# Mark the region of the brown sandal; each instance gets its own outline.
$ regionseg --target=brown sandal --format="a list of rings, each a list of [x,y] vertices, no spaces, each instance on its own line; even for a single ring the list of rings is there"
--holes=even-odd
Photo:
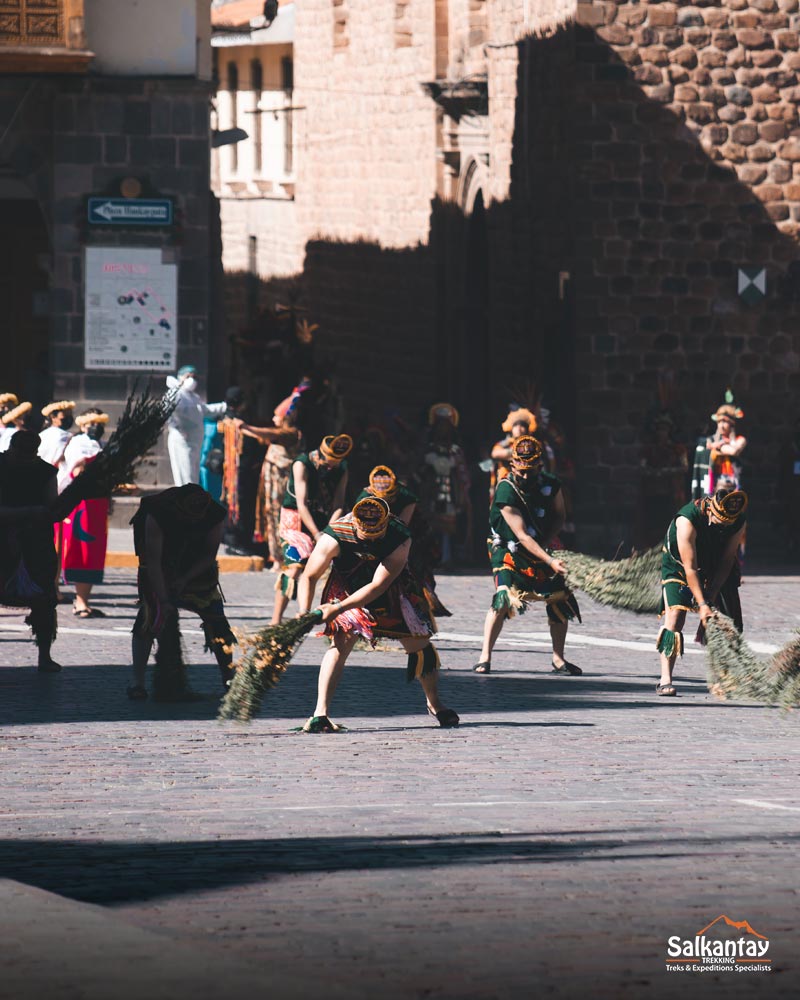
[[[657,695],[662,696],[673,697],[677,695],[676,688],[671,684],[662,684],[660,683],[656,685],[656,691]]]

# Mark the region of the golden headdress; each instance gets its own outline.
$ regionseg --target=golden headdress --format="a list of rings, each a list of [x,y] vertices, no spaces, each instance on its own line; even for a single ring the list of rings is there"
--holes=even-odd
[[[519,408],[509,412],[506,419],[502,425],[502,430],[506,433],[510,433],[515,424],[523,423],[527,425],[530,433],[536,431],[538,424],[537,419],[533,412],[526,408]]]
[[[528,435],[523,435],[513,440],[511,444],[511,460],[512,468],[523,469],[531,469],[541,461],[543,449],[541,444],[535,437]]]
[[[721,521],[728,524],[733,522],[746,512],[749,500],[747,494],[741,490],[735,490],[726,494],[716,493],[708,498],[708,506],[713,514]]]
[[[9,426],[32,410],[32,402],[25,401],[3,415],[2,422],[5,426]]]
[[[359,531],[368,538],[378,538],[383,536],[387,530],[390,516],[390,508],[386,501],[378,497],[366,497],[356,503],[352,511],[353,519]]]
[[[319,452],[325,462],[337,464],[344,460],[351,452],[353,445],[353,441],[349,434],[340,434],[338,435],[325,436],[319,448]]]
[[[397,480],[395,475],[391,469],[384,465],[378,465],[370,472],[369,479],[369,492],[376,496],[388,500],[397,492]]]
[[[73,401],[69,401],[63,400],[61,401],[51,402],[41,409],[41,414],[45,417],[49,417],[54,413],[74,409],[77,404]]]
[[[109,414],[102,412],[98,413],[86,413],[78,415],[75,419],[75,424],[82,430],[84,428],[93,424],[107,424],[109,420]]]
[[[733,423],[744,418],[744,413],[740,408],[732,404],[725,403],[719,406],[716,412],[712,415],[711,419],[717,422],[721,419],[728,419]]]
[[[442,419],[449,421],[453,427],[457,428],[459,424],[459,414],[457,409],[449,403],[444,402],[435,404],[430,408],[428,418],[429,425],[433,425],[437,420]]]
[[[17,406],[19,402],[18,397],[13,393],[7,392],[5,393],[0,393],[0,406]]]

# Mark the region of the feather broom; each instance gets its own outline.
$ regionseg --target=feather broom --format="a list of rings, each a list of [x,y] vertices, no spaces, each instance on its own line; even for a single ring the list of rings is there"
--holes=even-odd
[[[322,611],[316,610],[274,626],[267,626],[251,636],[245,636],[241,642],[243,654],[235,665],[235,673],[220,707],[218,719],[248,722],[259,713],[264,693],[277,685],[288,667],[295,651],[303,637],[322,620]]]
[[[661,597],[661,547],[657,546],[642,553],[634,553],[628,558],[610,561],[599,559],[580,553],[567,550],[560,550],[553,553],[555,557],[563,560],[567,565],[567,583],[571,588],[581,590],[598,603],[632,611],[639,614],[659,613]]]
[[[66,488],[51,505],[53,520],[63,520],[81,502],[87,499],[109,497],[120,485],[133,481],[141,460],[158,442],[165,424],[177,404],[176,394],[172,392],[156,397],[147,392],[129,397],[115,429],[104,448]]]
[[[768,660],[760,659],[745,641],[730,618],[718,613],[708,621],[706,628],[708,659],[707,675],[709,691],[720,700],[746,700],[778,705],[785,710],[800,705],[800,635],[791,640]]]

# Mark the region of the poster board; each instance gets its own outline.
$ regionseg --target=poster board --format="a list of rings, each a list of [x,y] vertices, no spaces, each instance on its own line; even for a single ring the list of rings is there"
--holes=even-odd
[[[177,264],[163,262],[163,249],[135,247],[85,247],[85,369],[90,370],[130,370],[175,371],[177,350]]]

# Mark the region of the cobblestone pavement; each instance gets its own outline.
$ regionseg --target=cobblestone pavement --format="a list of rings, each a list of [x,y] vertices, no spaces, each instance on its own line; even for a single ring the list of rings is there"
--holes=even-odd
[[[236,966],[262,982],[264,997],[310,997],[335,982],[347,997],[446,998],[687,996],[714,988],[726,996],[796,996],[800,990],[797,951],[800,744],[797,717],[767,707],[718,703],[705,691],[703,651],[688,648],[678,677],[679,699],[656,699],[655,621],[584,604],[584,624],[571,629],[567,654],[586,671],[581,679],[552,675],[544,616],[537,608],[506,626],[490,676],[474,676],[481,620],[491,592],[488,575],[444,576],[439,593],[455,615],[441,621],[442,695],[463,717],[459,730],[440,731],[426,714],[419,685],[405,685],[403,656],[393,651],[356,653],[337,694],[333,716],[350,727],[349,733],[313,738],[291,732],[312,710],[322,640],[307,639],[282,684],[266,698],[262,716],[248,727],[214,722],[218,678],[191,618],[184,622],[193,685],[210,697],[189,707],[127,702],[129,632],[135,611],[133,572],[111,571],[96,597],[107,618],[80,623],[63,607],[55,653],[65,667],[60,676],[38,675],[20,615],[0,611],[0,783],[3,805],[0,875],[75,902],[77,917],[101,909],[106,934],[120,941],[119,980],[124,981],[136,948],[125,935],[146,931],[175,954],[219,958],[219,978]],[[678,974],[665,970],[667,937],[690,938],[722,913],[769,937],[773,972]],[[800,623],[800,577],[749,575],[743,593],[748,639],[763,650],[783,644]],[[223,580],[233,624],[247,628],[263,622],[274,578],[268,574],[228,575]],[[177,973],[171,997],[196,995]],[[74,985],[64,984],[50,996],[84,997]],[[3,964],[14,966],[14,950],[5,949]],[[3,994],[21,1000],[20,985]]]

